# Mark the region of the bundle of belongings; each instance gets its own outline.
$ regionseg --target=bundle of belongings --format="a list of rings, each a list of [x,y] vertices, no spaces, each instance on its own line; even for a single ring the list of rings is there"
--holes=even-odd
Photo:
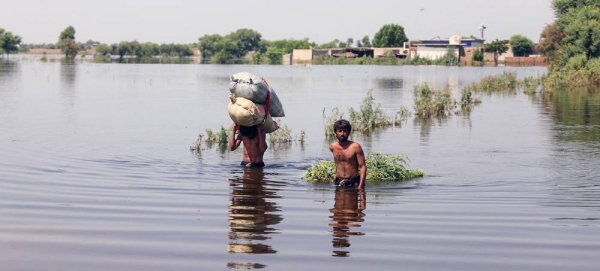
[[[270,87],[264,78],[260,78],[253,74],[246,72],[240,72],[231,76],[229,87],[231,93],[229,96],[231,101],[228,106],[228,112],[231,118],[236,124],[249,127],[262,124],[266,133],[271,133],[276,131],[279,127],[272,117],[285,117],[282,105],[274,89]]]

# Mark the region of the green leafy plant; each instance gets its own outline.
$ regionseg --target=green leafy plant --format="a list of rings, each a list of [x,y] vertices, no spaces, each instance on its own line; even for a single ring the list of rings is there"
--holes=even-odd
[[[374,152],[367,155],[365,162],[368,167],[366,181],[367,183],[388,182],[401,181],[425,176],[425,172],[420,169],[412,170],[406,168],[408,159],[402,155],[387,155],[380,153]],[[335,163],[332,161],[319,161],[311,166],[303,175],[303,179],[315,183],[332,183],[335,175]]]
[[[431,89],[427,84],[414,86],[414,103],[415,115],[416,115],[422,118],[441,117],[451,116],[453,110],[456,106],[456,102],[452,97],[451,90],[447,87],[442,90]]]

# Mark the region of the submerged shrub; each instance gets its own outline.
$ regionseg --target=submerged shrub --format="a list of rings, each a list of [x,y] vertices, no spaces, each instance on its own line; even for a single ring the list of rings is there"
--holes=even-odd
[[[451,90],[447,87],[442,90],[433,90],[426,84],[414,86],[414,103],[415,115],[416,115],[422,118],[441,117],[445,117],[452,114],[452,110],[456,107],[456,103],[452,97]]]
[[[471,111],[474,107],[476,105],[480,104],[481,102],[480,98],[473,97],[473,91],[469,88],[466,87],[462,89],[461,96],[460,106],[463,113],[467,113]]]
[[[353,108],[349,108],[349,120],[352,125],[352,131],[367,135],[377,128],[385,128],[394,125],[400,126],[410,115],[410,113],[407,109],[403,107],[398,111],[394,117],[388,116],[381,109],[379,104],[375,104],[375,100],[372,94],[372,89],[367,92],[367,93],[358,110]],[[327,138],[335,137],[333,130],[333,124],[338,120],[343,118],[344,114],[337,107],[332,110],[332,116],[325,116],[325,108],[323,111],[323,121],[325,130],[325,134]]]
[[[383,113],[381,109],[379,104],[375,106],[374,98],[372,94],[372,90],[369,90],[363,100],[359,110],[356,110],[352,108],[349,109],[350,120],[353,125],[353,130],[361,132],[365,134],[369,133],[374,129],[378,127],[382,127],[391,126],[393,122],[391,118]]]
[[[277,123],[280,128],[273,132],[268,134],[268,139],[269,143],[275,144],[276,143],[290,143],[296,140],[300,142],[304,142],[305,135],[305,131],[303,130],[301,131],[299,136],[298,136],[294,139],[292,135],[292,129],[285,124],[282,125],[280,121],[278,120],[277,119]]]
[[[368,168],[366,182],[369,183],[386,182],[401,181],[424,176],[425,172],[420,169],[412,170],[406,168],[406,157],[402,155],[387,155],[375,152],[368,154],[365,161]],[[303,179],[315,183],[332,183],[335,175],[335,163],[332,161],[319,161],[308,169],[303,175]]]

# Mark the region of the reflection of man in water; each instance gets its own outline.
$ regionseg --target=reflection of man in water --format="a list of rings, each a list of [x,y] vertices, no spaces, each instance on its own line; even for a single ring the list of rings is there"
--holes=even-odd
[[[270,239],[269,235],[277,230],[269,227],[280,222],[281,216],[274,214],[277,210],[275,203],[267,201],[267,198],[274,198],[275,194],[274,189],[265,188],[264,172],[260,169],[244,168],[244,173],[242,178],[230,179],[230,185],[233,189],[231,195],[231,202],[229,216],[230,231],[229,236],[228,252],[235,253],[263,254],[276,253],[271,246],[260,243]]]
[[[330,217],[331,219],[329,226],[333,227],[332,233],[333,237],[333,247],[337,249],[333,251],[333,257],[348,257],[349,251],[343,250],[342,249],[350,247],[349,237],[353,235],[364,235],[364,233],[351,229],[361,227],[360,222],[363,222],[365,214],[363,212],[366,208],[366,198],[365,191],[354,188],[348,188],[336,187],[334,208],[330,210],[332,214]]]

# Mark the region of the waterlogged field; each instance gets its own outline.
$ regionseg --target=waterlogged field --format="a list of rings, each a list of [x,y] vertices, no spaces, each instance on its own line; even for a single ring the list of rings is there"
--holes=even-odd
[[[593,92],[574,92],[548,95],[501,92],[475,94],[482,102],[468,114],[426,121],[411,117],[401,125],[379,130],[367,137],[356,134],[353,139],[361,143],[366,152],[407,155],[410,169],[423,169],[427,176],[404,182],[388,182],[368,185],[364,193],[334,189],[330,184],[311,184],[300,177],[315,161],[331,159],[322,119],[336,107],[346,113],[349,107],[358,108],[369,89],[383,111],[392,115],[403,106],[413,110],[413,86],[425,83],[438,90],[448,86],[458,100],[463,86],[487,76],[514,70],[519,78],[544,74],[545,68],[398,66],[240,66],[79,63],[72,65],[21,58],[0,65],[0,260],[3,270],[213,270],[242,269],[291,270],[387,270],[400,267],[405,270],[596,270],[600,262],[600,169],[600,95]],[[229,75],[247,70],[266,78],[283,103],[287,117],[280,120],[291,128],[294,137],[305,131],[304,142],[270,145],[265,156],[267,167],[262,171],[246,171],[239,166],[242,151],[228,152],[224,146],[204,144],[194,153],[188,148],[205,129],[216,131],[231,124],[227,111]]]

